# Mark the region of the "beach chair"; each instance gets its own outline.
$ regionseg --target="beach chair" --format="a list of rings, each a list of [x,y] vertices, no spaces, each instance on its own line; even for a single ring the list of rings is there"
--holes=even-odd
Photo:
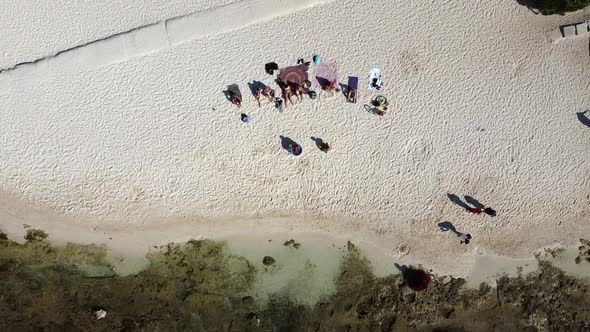
[[[347,87],[348,85],[347,92],[347,101],[351,103],[357,103],[358,99],[358,89],[359,77],[349,76],[348,78],[348,82]]]

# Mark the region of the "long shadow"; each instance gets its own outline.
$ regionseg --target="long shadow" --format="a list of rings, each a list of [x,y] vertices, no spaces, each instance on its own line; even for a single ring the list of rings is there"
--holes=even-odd
[[[322,89],[324,89],[330,85],[331,83],[328,79],[316,76],[316,80],[317,80],[319,85],[320,85]]]
[[[590,117],[589,119],[590,114],[590,110],[587,110],[583,112],[576,112],[578,120],[583,124],[588,127],[590,127]],[[589,115],[586,115],[587,114]]]
[[[232,93],[228,90],[223,90],[223,93],[225,97],[228,101],[231,101]]]
[[[318,148],[321,149],[321,148],[324,143],[324,142],[321,138],[313,137],[312,135],[311,140],[313,140]]]
[[[342,93],[345,98],[348,98],[348,93],[350,90],[350,86],[346,84],[340,83],[339,82],[340,88]]]
[[[238,85],[236,84],[232,84],[227,86],[226,90],[223,90],[223,92],[228,101],[231,101],[231,97],[235,95],[242,99],[241,91],[240,90]]]
[[[485,206],[479,202],[479,201],[472,197],[467,195],[465,196],[464,197],[466,202],[469,204],[473,205],[474,207],[483,209]]]
[[[438,223],[439,228],[440,226],[441,231],[450,231],[457,235],[457,236],[461,236],[463,233],[457,231],[455,227],[451,222],[447,221],[443,221],[443,222]]]
[[[288,137],[285,137],[281,135],[279,137],[281,140],[281,144],[282,148],[289,152],[290,152],[290,146],[299,145],[295,141]]]
[[[464,202],[456,195],[452,194],[447,194],[448,198],[455,204],[467,210],[471,208],[470,206],[469,206]]]

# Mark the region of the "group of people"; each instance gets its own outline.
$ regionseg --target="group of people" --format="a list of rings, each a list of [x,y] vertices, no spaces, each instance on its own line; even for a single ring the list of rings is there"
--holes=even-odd
[[[480,215],[482,212],[492,217],[496,217],[496,211],[490,207],[479,206],[477,207],[466,207],[467,211],[473,214]],[[461,243],[468,244],[472,238],[471,234],[465,233],[467,234],[461,234]]]
[[[308,79],[301,82],[282,81],[278,77],[275,81],[281,90],[281,95],[278,96],[273,88],[260,82],[255,81],[251,87],[253,95],[257,102],[259,107],[261,107],[261,98],[266,98],[272,103],[274,102],[275,107],[278,112],[283,112],[287,102],[293,103],[292,98],[295,97],[300,101],[306,93],[314,100],[317,95],[317,93],[311,89],[311,83]],[[239,91],[227,89],[227,97],[230,102],[241,109],[242,101],[242,97]],[[372,113],[382,115],[387,108],[387,101],[384,97],[380,96],[377,104],[375,100],[372,103],[375,109]],[[287,148],[292,155],[297,156],[301,155],[302,151],[302,147],[293,141]],[[340,92],[340,85],[336,82],[331,82],[323,87],[322,85],[322,90],[329,92]],[[273,62],[265,64],[265,70],[269,75],[273,75],[279,70],[279,66]],[[381,89],[382,82],[379,74],[378,78],[373,77],[370,81],[370,87],[377,90]],[[332,149],[329,144],[320,140],[316,145],[322,152],[326,153]],[[306,73],[312,63],[303,59],[298,59],[297,64],[305,67]],[[356,101],[357,95],[356,89],[353,91],[347,91],[347,100],[352,100]],[[248,123],[252,122],[252,118],[244,113],[240,113],[241,122]],[[313,63],[319,65],[321,61],[320,55],[316,54],[312,58]]]

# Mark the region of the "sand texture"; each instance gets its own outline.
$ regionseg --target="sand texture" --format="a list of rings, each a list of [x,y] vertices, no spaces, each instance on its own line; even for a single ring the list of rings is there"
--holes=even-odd
[[[19,8],[23,15],[2,18],[0,66],[0,163],[0,190],[14,198],[54,213],[105,224],[155,224],[178,218],[206,219],[295,217],[311,228],[325,220],[347,230],[363,229],[407,245],[414,257],[431,260],[476,250],[514,257],[529,257],[534,249],[553,243],[573,244],[583,234],[590,234],[590,129],[575,114],[590,109],[590,59],[587,39],[573,39],[552,45],[545,34],[557,26],[580,21],[590,14],[588,10],[564,17],[538,17],[514,1],[480,3],[464,0],[440,3],[381,1],[280,1],[262,0],[199,2],[153,0],[148,2],[115,1],[105,8],[91,2],[71,1],[60,6],[25,2],[24,7],[48,6],[47,10]],[[360,103],[348,104],[343,96],[321,93],[316,100],[307,99],[279,113],[265,99],[259,109],[246,83],[253,80],[273,81],[263,70],[269,60],[288,67],[304,56],[308,61],[315,51],[338,62],[343,84],[348,75],[360,76]],[[375,94],[366,89],[370,68],[380,67],[385,84],[382,91],[392,106],[383,118],[369,113],[363,107]],[[448,194],[469,195],[499,211],[496,218],[471,215],[449,200]],[[442,220],[452,222],[458,231],[472,233],[472,245],[461,246],[457,237],[436,227]],[[239,111],[222,94],[227,85],[238,83],[245,100]],[[303,155],[294,159],[281,146],[281,135],[303,145]],[[326,155],[317,148],[311,136],[329,142],[333,149]],[[17,3],[1,3],[4,12],[16,11]],[[240,121],[241,111],[254,119],[249,125]]]

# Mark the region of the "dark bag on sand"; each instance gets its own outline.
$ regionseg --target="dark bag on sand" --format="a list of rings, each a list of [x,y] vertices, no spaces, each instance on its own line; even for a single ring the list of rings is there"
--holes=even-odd
[[[276,71],[279,69],[278,64],[277,64],[274,62],[270,62],[265,65],[265,70],[267,74],[272,75],[274,74],[274,71]]]

